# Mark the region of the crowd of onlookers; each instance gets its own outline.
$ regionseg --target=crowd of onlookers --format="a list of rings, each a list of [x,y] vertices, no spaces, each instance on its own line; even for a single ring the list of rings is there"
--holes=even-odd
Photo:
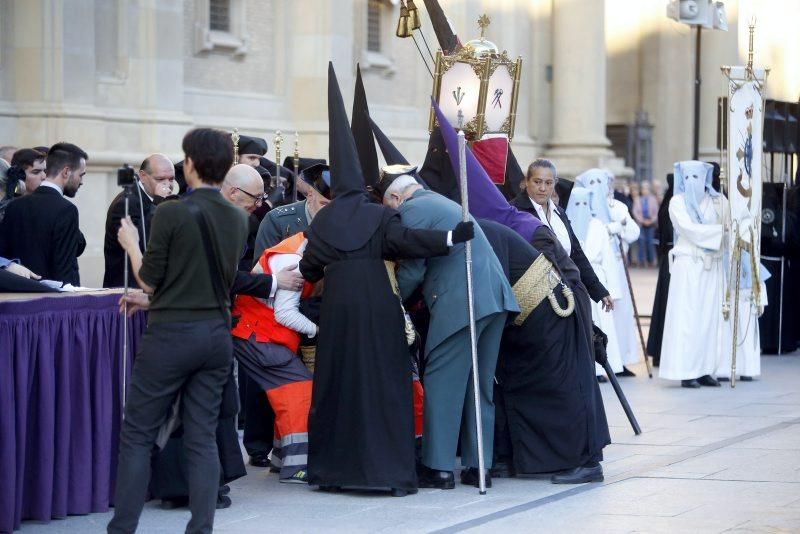
[[[628,255],[629,265],[636,267],[657,267],[656,249],[657,239],[658,213],[663,196],[662,190],[652,185],[650,181],[644,181],[631,183],[624,179],[617,179],[614,183],[614,198],[624,203],[641,230],[639,239],[631,245]]]

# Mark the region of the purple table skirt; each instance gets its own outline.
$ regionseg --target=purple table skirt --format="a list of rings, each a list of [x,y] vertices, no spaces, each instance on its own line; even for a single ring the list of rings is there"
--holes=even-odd
[[[19,527],[23,519],[47,521],[69,515],[108,511],[113,499],[121,405],[123,319],[117,309],[118,294],[38,298],[34,300],[0,302],[0,532],[9,532]],[[140,313],[129,320],[129,354],[134,355],[147,317]]]

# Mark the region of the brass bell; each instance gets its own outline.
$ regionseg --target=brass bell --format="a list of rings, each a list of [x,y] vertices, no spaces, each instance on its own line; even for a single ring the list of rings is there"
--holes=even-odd
[[[396,36],[400,38],[407,38],[412,36],[412,31],[410,27],[409,15],[409,11],[405,4],[404,0],[401,0],[400,15],[396,31]]]
[[[411,30],[415,30],[420,29],[421,23],[418,9],[415,4],[413,0],[407,0],[408,12],[410,18]]]

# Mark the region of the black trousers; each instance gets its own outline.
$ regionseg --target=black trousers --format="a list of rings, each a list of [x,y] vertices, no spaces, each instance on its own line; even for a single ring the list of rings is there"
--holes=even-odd
[[[220,469],[215,435],[222,393],[232,361],[232,343],[227,324],[221,319],[150,325],[142,337],[129,386],[120,438],[114,516],[108,526],[109,533],[135,532],[145,500],[150,473],[150,460],[156,437],[179,390],[183,389],[183,405],[184,445],[187,468],[186,473],[189,490],[189,505],[192,515],[186,529],[187,533],[212,533]]]
[[[249,456],[264,455],[269,454],[273,447],[274,425],[275,418],[273,409],[269,403],[264,389],[250,377],[243,365],[239,365],[240,388],[244,390],[244,399],[243,410],[245,414],[243,437],[243,444]]]

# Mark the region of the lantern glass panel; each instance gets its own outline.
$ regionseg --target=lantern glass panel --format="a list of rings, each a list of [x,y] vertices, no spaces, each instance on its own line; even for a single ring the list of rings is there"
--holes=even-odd
[[[500,132],[511,112],[511,108],[513,85],[513,79],[507,65],[499,65],[489,79],[488,91],[486,99],[485,118],[485,132],[490,133]]]
[[[457,62],[442,75],[439,102],[441,110],[450,123],[457,127],[460,123],[464,127],[477,116],[480,87],[480,79],[470,64]]]

